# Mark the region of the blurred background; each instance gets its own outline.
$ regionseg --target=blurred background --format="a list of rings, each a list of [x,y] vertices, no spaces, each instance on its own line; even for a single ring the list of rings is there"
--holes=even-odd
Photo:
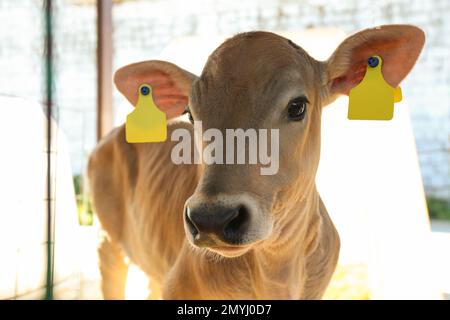
[[[98,226],[93,216],[86,188],[85,172],[87,159],[97,140],[115,126],[122,124],[131,107],[112,85],[111,78],[114,70],[128,63],[152,59],[169,60],[198,75],[209,53],[226,38],[243,31],[268,30],[288,37],[319,59],[325,59],[345,37],[361,29],[383,24],[404,23],[417,25],[426,32],[427,41],[417,64],[402,85],[404,101],[396,107],[394,120],[386,123],[349,122],[346,118],[347,98],[342,98],[324,111],[322,158],[318,175],[318,187],[342,238],[342,250],[338,268],[325,297],[329,299],[382,299],[413,298],[450,299],[450,36],[450,2],[446,0],[346,0],[238,0],[98,0],[0,0],[0,142],[3,146],[0,161],[0,206],[0,299],[58,298],[63,299],[101,299],[98,283],[96,244]],[[127,286],[127,297],[139,299],[146,296],[140,271],[132,267]],[[46,4],[51,3],[51,15],[46,18]],[[52,116],[48,118],[49,104]]]

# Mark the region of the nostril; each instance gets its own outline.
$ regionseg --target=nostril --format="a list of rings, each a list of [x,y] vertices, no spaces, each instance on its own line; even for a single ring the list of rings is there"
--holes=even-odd
[[[194,238],[198,235],[199,232],[197,228],[190,218],[190,211],[189,207],[186,207],[184,216],[185,218],[185,222],[187,226],[189,231]]]
[[[224,231],[225,235],[233,237],[234,236],[238,236],[244,232],[247,228],[249,224],[250,219],[250,215],[248,210],[245,206],[241,205],[238,209],[238,212],[233,219],[229,221],[229,223],[225,226]]]

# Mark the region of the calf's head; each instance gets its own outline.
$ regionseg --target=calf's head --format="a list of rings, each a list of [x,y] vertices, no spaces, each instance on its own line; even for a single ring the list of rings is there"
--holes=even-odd
[[[116,72],[115,84],[131,103],[136,104],[138,86],[144,83],[152,85],[155,104],[171,118],[181,115],[188,105],[192,121],[202,121],[203,133],[213,130],[227,136],[226,129],[277,129],[279,140],[275,146],[268,145],[272,152],[279,152],[279,170],[274,175],[263,175],[260,170],[263,164],[224,164],[212,163],[203,165],[201,179],[195,192],[186,202],[184,216],[186,234],[191,243],[228,257],[240,256],[251,248],[289,235],[283,232],[287,224],[301,218],[302,210],[298,210],[298,206],[307,205],[309,196],[315,192],[315,176],[319,161],[321,110],[339,95],[346,94],[363,79],[368,58],[374,54],[383,57],[383,76],[392,87],[396,87],[412,68],[424,44],[424,34],[419,28],[406,25],[390,25],[362,31],[346,39],[335,51],[327,61],[317,61],[291,41],[275,34],[266,32],[252,32],[239,34],[226,41],[211,54],[199,78],[171,63],[160,61],[146,61],[124,67]],[[254,147],[246,143],[246,152]],[[223,143],[223,154],[228,152]]]

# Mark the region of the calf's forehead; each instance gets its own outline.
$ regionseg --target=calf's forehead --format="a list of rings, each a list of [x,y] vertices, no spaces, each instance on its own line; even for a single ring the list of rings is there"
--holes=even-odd
[[[298,88],[302,88],[313,82],[313,59],[301,48],[294,44],[290,40],[269,32],[252,32],[237,35],[226,41],[213,52],[207,62],[200,77],[193,86],[191,94],[191,99],[195,105],[202,109],[197,111],[206,112],[213,107],[215,112],[228,111],[232,108],[239,108],[240,115],[244,116],[246,111],[251,112],[255,111],[250,109],[264,106],[264,100],[272,100],[290,86],[294,85]],[[262,103],[255,103],[255,99]]]

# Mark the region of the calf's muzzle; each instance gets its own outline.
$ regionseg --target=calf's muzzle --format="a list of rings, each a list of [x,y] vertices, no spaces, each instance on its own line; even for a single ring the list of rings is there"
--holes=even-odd
[[[224,245],[238,245],[242,244],[244,235],[246,234],[250,221],[250,214],[249,210],[244,204],[230,205],[225,205],[219,203],[215,204],[203,204],[193,207],[186,205],[184,215],[187,232],[194,244],[200,247],[210,247]]]

